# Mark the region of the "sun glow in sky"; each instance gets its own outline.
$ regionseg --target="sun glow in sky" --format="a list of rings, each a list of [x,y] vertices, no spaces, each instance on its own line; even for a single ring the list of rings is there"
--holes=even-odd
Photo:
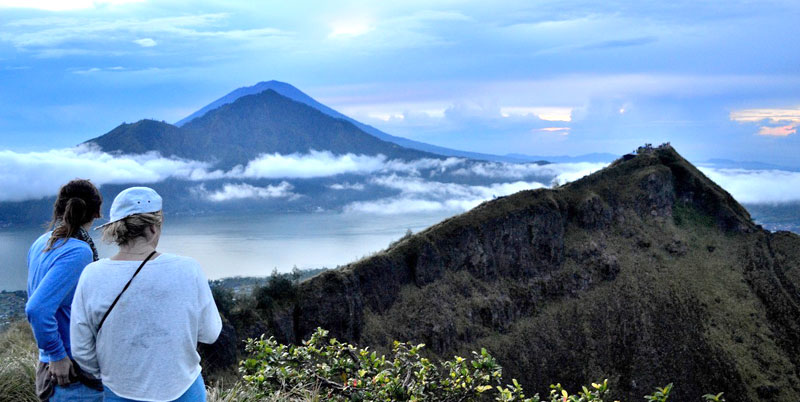
[[[762,161],[799,167],[800,66],[800,2],[788,0],[705,2],[678,0],[672,2],[629,0],[619,2],[502,0],[497,2],[451,1],[358,2],[299,1],[295,2],[99,0],[0,0],[0,149],[32,151],[71,146],[109,131],[121,123],[147,118],[174,122],[234,89],[273,79],[290,83],[326,105],[388,133],[433,144],[470,151],[540,155],[577,154],[595,152],[624,153],[644,143],[670,142],[684,155],[695,160],[714,158]]]
[[[367,24],[362,22],[348,21],[339,21],[331,24],[331,31],[328,37],[331,38],[354,37],[360,36],[369,32],[374,29]]]

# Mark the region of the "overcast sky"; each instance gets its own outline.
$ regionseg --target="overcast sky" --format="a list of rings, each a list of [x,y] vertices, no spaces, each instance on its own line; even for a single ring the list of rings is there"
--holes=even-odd
[[[70,146],[107,132],[120,123],[149,118],[174,122],[235,88],[273,79],[288,82],[329,106],[391,134],[469,151],[550,155],[597,152],[624,153],[645,142],[671,141],[690,160],[723,158],[799,166],[800,136],[800,3],[796,1],[475,1],[315,2],[291,1],[178,1],[0,0],[0,149],[27,152]]]

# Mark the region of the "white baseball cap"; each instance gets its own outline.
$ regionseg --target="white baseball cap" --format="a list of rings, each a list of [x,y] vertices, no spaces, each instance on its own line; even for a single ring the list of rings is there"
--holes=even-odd
[[[113,201],[110,212],[110,221],[97,227],[99,229],[117,221],[136,214],[157,212],[162,210],[162,197],[153,189],[146,187],[131,187],[124,190],[117,195]]]

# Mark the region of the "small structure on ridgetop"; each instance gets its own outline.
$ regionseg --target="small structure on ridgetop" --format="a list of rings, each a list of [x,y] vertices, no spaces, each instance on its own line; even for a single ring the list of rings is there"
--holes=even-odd
[[[651,153],[654,149],[651,143],[645,143],[644,145],[637,148],[634,152],[635,154],[639,155]]]
[[[638,155],[649,154],[655,151],[661,149],[672,149],[670,142],[664,142],[657,147],[653,147],[652,143],[646,143],[642,146],[641,146],[634,150],[629,153],[622,156],[622,160],[625,161],[630,160],[634,158]]]

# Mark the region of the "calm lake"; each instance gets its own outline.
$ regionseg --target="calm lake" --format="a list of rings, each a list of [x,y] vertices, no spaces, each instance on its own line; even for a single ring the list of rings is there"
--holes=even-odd
[[[303,213],[254,216],[166,217],[159,251],[191,256],[199,261],[210,279],[235,276],[268,276],[276,267],[279,272],[288,272],[295,266],[302,268],[336,267],[383,249],[392,241],[402,237],[408,228],[416,232],[449,217],[454,213],[439,212],[396,215],[371,215],[348,213]],[[36,227],[26,228],[0,229],[0,290],[25,290],[27,276],[26,257],[29,246],[45,230]],[[99,232],[93,232],[101,259],[116,253],[116,247],[98,242]]]

